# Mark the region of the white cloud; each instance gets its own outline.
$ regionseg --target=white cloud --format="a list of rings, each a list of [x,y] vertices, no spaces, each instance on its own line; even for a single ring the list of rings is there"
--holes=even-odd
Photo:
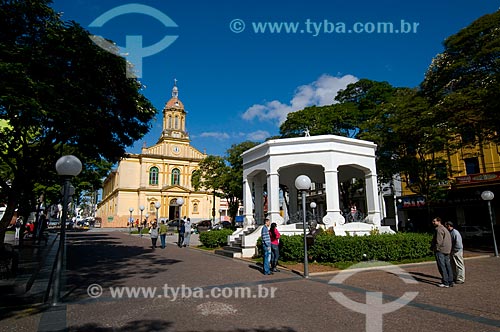
[[[230,137],[227,133],[217,132],[204,132],[199,135],[199,137],[209,137],[214,138],[220,140],[225,140],[230,138]]]
[[[262,104],[256,104],[247,109],[241,117],[246,120],[251,120],[255,118],[261,121],[273,120],[280,124],[285,121],[288,113],[296,111],[312,105],[321,106],[328,105],[334,103],[334,99],[339,90],[346,88],[348,84],[357,82],[358,78],[352,75],[345,75],[341,77],[336,77],[324,74],[315,81],[307,85],[299,86],[296,90],[292,100],[287,104],[281,102],[276,100]]]
[[[269,132],[261,130],[260,130],[247,134],[247,139],[251,141],[263,141],[269,137],[271,136]]]

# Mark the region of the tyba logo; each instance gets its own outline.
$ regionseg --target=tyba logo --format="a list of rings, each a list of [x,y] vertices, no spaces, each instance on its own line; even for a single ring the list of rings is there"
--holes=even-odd
[[[341,292],[329,292],[330,296],[343,306],[353,311],[366,315],[366,332],[382,332],[383,320],[383,314],[393,312],[401,308],[411,302],[418,294],[418,292],[406,292],[399,298],[391,302],[383,303],[383,296],[382,292],[370,292],[366,291],[366,303],[362,303],[351,300]],[[373,267],[378,270],[383,270],[398,276],[401,280],[407,284],[418,284],[418,282],[408,273],[399,267],[392,265]],[[359,263],[352,266],[345,272],[340,273],[330,280],[328,284],[340,285],[348,278],[361,270],[352,270],[361,267],[366,267],[366,264]],[[382,262],[375,262],[374,264],[378,263]]]
[[[102,36],[92,35],[90,37],[94,43],[103,49],[111,53],[121,56],[125,56],[128,61],[134,65],[135,73],[127,65],[127,77],[133,77],[142,78],[142,59],[160,52],[166,48],[176,40],[178,36],[165,35],[161,40],[154,44],[149,46],[143,47],[143,35],[126,35],[126,43],[125,47],[118,47],[113,43],[105,39]],[[162,12],[152,7],[140,4],[128,4],[116,7],[104,13],[89,24],[89,27],[101,27],[110,20],[116,17],[127,14],[142,14],[150,16],[157,19],[166,27],[178,27],[175,22]]]

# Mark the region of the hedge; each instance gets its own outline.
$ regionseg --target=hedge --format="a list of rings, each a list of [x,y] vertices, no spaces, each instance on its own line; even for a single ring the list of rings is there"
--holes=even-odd
[[[396,261],[400,261],[410,259],[419,259],[432,256],[432,252],[430,246],[432,235],[428,234],[414,233],[380,234],[364,236],[337,236],[327,233],[321,233],[315,237],[313,246],[308,247],[308,255],[310,260],[325,263],[348,262],[357,262],[365,260]],[[281,236],[280,260],[285,261],[302,261],[304,258],[304,248],[303,235]],[[261,243],[259,238],[258,246],[259,252],[259,256],[261,256]]]
[[[205,232],[200,233],[199,240],[202,244],[204,246],[208,248],[216,248],[221,247],[227,244],[227,237],[233,233],[234,231],[230,229],[222,229],[220,230],[213,230]]]

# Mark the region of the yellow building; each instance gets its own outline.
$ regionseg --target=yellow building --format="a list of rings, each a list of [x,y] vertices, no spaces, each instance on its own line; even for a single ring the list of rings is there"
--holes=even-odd
[[[140,154],[127,154],[119,163],[116,169],[109,174],[103,185],[102,201],[98,204],[96,216],[102,218],[102,227],[126,227],[130,217],[134,220],[147,217],[149,222],[157,217],[161,220],[172,220],[184,216],[190,217],[193,222],[213,218],[213,211],[220,211],[220,199],[205,191],[195,191],[191,184],[192,173],[198,168],[199,162],[207,156],[191,146],[189,136],[186,130],[186,112],[183,104],[178,97],[178,89],[174,81],[172,97],[165,105],[163,112],[163,130],[157,143],[150,147],[143,147]],[[184,201],[180,207],[178,201],[179,197]]]
[[[448,174],[448,180],[441,181],[440,185],[448,189],[446,197],[438,202],[433,202],[431,211],[433,215],[440,216],[445,220],[450,220],[459,225],[471,225],[488,226],[490,222],[487,206],[480,196],[483,191],[492,191],[496,197],[492,202],[492,206],[495,211],[500,211],[500,166],[500,147],[495,142],[485,141],[480,144],[473,143],[464,145],[453,153],[446,154],[447,165],[443,165],[443,170],[446,169]],[[419,229],[426,229],[430,228],[429,210],[424,197],[413,194],[403,183],[401,195],[398,199],[398,209],[404,225],[411,218],[413,226]]]

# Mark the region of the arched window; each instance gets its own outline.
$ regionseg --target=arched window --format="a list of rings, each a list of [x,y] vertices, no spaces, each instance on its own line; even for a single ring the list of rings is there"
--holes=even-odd
[[[149,171],[149,184],[152,185],[158,185],[159,171],[158,167],[151,167]]]
[[[192,210],[194,214],[197,214],[198,212],[198,203],[196,202],[193,203],[193,208]]]
[[[179,185],[180,183],[180,170],[176,168],[172,170],[171,179],[171,185]]]
[[[175,116],[175,129],[178,129],[179,124],[179,120],[178,116]]]
[[[170,114],[168,117],[168,128],[171,129],[172,129],[172,118]]]

